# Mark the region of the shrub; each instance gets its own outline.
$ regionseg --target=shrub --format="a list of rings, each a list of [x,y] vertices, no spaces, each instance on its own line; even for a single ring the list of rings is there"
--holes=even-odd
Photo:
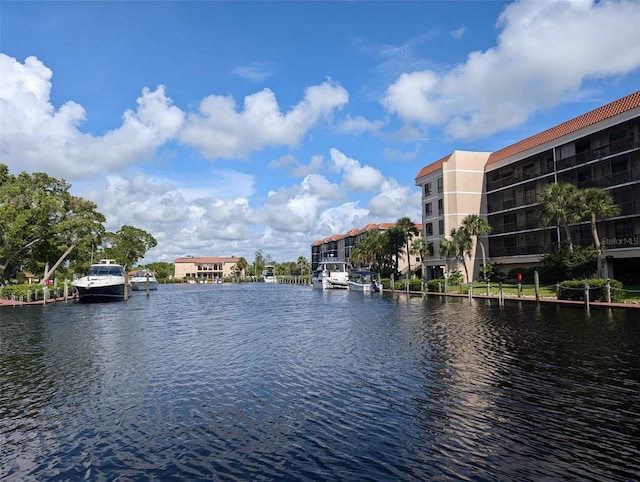
[[[442,277],[437,279],[432,279],[428,281],[427,282],[427,291],[430,292],[444,292],[445,286],[445,281]]]
[[[560,287],[558,295],[558,300],[565,300],[584,301],[584,289],[585,285],[589,285],[589,301],[606,301],[606,289],[607,279],[599,279],[585,279],[564,281],[560,283]],[[622,297],[621,292],[623,285],[619,280],[609,280],[611,289],[610,291],[611,301],[614,302],[620,301]]]
[[[594,248],[577,246],[572,254],[566,247],[550,252],[542,258],[539,269],[540,281],[545,284],[554,283],[569,279],[587,279],[597,271],[597,254]]]

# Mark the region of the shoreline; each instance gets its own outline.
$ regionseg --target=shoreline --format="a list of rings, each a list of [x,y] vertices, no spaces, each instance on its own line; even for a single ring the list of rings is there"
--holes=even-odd
[[[584,301],[564,300],[560,300],[553,298],[541,298],[538,300],[533,296],[519,296],[507,295],[502,298],[504,302],[512,302],[516,301],[531,303],[554,303],[558,305],[587,307]],[[59,297],[55,299],[42,300],[29,302],[5,299],[0,299],[0,307],[6,306],[13,307],[17,307],[27,305],[46,305],[64,302],[76,302],[76,297]],[[391,293],[406,294],[417,296],[435,296],[457,298],[469,298],[468,294],[413,291],[384,289],[383,292]],[[608,308],[639,309],[640,303],[629,303],[590,301],[588,307]],[[479,295],[472,295],[471,299],[482,300],[494,300],[500,303],[500,299],[499,295]]]

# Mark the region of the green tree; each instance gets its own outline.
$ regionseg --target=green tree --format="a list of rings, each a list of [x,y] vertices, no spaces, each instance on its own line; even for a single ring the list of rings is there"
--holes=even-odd
[[[410,249],[411,242],[414,237],[419,235],[419,231],[414,223],[410,219],[409,217],[402,217],[396,222],[395,227],[401,232],[403,236],[404,244],[403,248],[406,248],[408,252]],[[411,277],[411,269],[410,256],[407,252],[407,267],[408,277]]]
[[[126,225],[124,225],[115,233],[110,232],[105,234],[103,244],[103,251],[105,258],[114,259],[128,269],[136,264],[139,259],[143,258],[147,251],[157,245],[157,241],[152,235],[141,229]]]
[[[386,242],[388,249],[394,260],[394,266],[393,270],[399,278],[399,260],[403,257],[403,253],[406,241],[405,240],[405,235],[402,229],[398,226],[394,226],[383,233],[386,238]]]
[[[465,272],[466,281],[469,282],[469,277],[468,270],[465,260],[466,257],[471,258],[471,252],[473,245],[473,240],[471,234],[463,227],[451,229],[450,238],[451,245],[449,248],[454,257],[457,262],[461,262]]]
[[[619,215],[621,211],[620,206],[615,203],[613,197],[609,192],[599,188],[587,188],[579,190],[578,195],[582,213],[582,219],[589,220],[595,248],[597,255],[597,276],[599,279],[602,275],[602,254],[603,252],[597,228],[597,220],[610,218]]]
[[[434,252],[433,248],[433,244],[429,242],[424,238],[420,237],[413,241],[411,250],[410,254],[419,256],[423,267],[423,279],[425,276],[426,271],[425,262],[426,257],[433,256]]]
[[[539,194],[539,200],[541,204],[540,221],[543,226],[548,226],[551,222],[555,222],[558,227],[563,226],[567,241],[569,252],[573,252],[573,244],[569,228],[569,224],[576,222],[580,219],[581,208],[579,204],[578,188],[574,185],[569,183],[553,183],[546,186],[544,190]]]
[[[475,237],[477,242],[481,249],[482,259],[482,265],[483,277],[486,282],[487,278],[487,268],[485,247],[480,238],[481,235],[488,234],[493,230],[486,219],[474,214],[470,214],[464,218],[462,222],[462,227],[468,232],[470,236]]]
[[[242,271],[246,274],[250,265],[244,257],[240,257],[237,263],[236,262],[236,267]]]
[[[147,264],[143,267],[154,272],[157,279],[165,280],[171,278],[175,272],[175,266],[173,263],[163,262],[154,262]]]
[[[78,246],[87,246],[98,241],[104,231],[103,223],[105,219],[103,215],[96,211],[96,205],[89,201],[73,196],[69,193],[70,185],[63,180],[58,180],[42,173],[10,175],[6,166],[0,163],[0,275],[4,277],[15,272],[19,268],[28,267],[37,273],[48,263],[54,264],[48,275]]]
[[[296,262],[297,265],[299,270],[299,274],[304,275],[305,273],[309,271],[310,267],[309,261],[303,256],[299,256]]]

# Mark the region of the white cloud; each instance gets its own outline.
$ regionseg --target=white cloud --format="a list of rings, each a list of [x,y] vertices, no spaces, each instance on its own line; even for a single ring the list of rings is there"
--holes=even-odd
[[[451,37],[455,39],[459,39],[462,38],[462,37],[466,31],[466,28],[464,27],[460,27],[462,28],[459,28],[450,32]]]
[[[381,120],[371,121],[362,116],[357,116],[354,118],[348,115],[337,127],[338,132],[354,135],[361,135],[368,132],[375,132],[380,130],[384,125],[384,121]]]
[[[374,190],[383,182],[384,177],[380,171],[370,166],[362,166],[357,160],[349,158],[337,149],[333,148],[330,151],[331,159],[336,170],[343,173],[343,187],[349,190],[359,192],[369,192]]]
[[[160,86],[154,91],[145,88],[137,101],[137,109],[124,112],[122,125],[101,136],[94,136],[81,132],[79,128],[86,117],[84,107],[70,100],[56,110],[50,100],[52,71],[35,57],[29,57],[22,63],[4,54],[0,54],[0,107],[1,111],[0,140],[3,159],[13,171],[44,171],[56,177],[81,178],[105,171],[109,172],[132,163],[152,158],[157,148],[175,136],[183,123],[183,114],[165,94],[164,86]]]
[[[322,167],[324,160],[324,156],[320,155],[314,155],[308,164],[304,164],[293,155],[287,155],[280,158],[272,160],[269,164],[269,168],[281,168],[288,169],[291,175],[297,177],[304,177],[310,174],[318,172]]]
[[[274,72],[274,67],[272,64],[265,62],[255,62],[245,66],[240,66],[234,69],[233,73],[247,80],[254,82],[261,82],[272,76]]]
[[[421,192],[413,186],[399,185],[395,179],[389,177],[382,185],[379,193],[370,200],[368,205],[371,215],[375,218],[381,219],[396,220],[407,215],[414,222],[420,223],[422,219],[420,210],[421,204]]]
[[[405,121],[428,125],[443,126],[450,137],[457,139],[474,139],[522,124],[535,112],[558,104],[563,98],[576,96],[588,80],[626,74],[640,67],[640,2],[624,0],[541,2],[537,0],[524,0],[509,4],[501,14],[498,25],[502,29],[495,47],[482,52],[472,52],[465,62],[447,71],[422,70],[402,74],[388,89],[382,103],[390,112],[398,114]]]
[[[237,111],[235,101],[229,97],[211,95],[202,100],[198,113],[190,114],[180,137],[181,141],[196,148],[209,159],[244,157],[267,146],[296,146],[311,127],[324,117],[328,117],[334,110],[340,108],[348,102],[348,94],[346,90],[331,81],[307,88],[303,99],[287,113],[281,112],[274,94],[271,90],[267,89],[245,97],[242,111]]]

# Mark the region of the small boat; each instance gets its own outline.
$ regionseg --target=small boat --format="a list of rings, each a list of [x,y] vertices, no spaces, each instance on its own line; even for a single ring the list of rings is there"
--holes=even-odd
[[[346,262],[329,258],[320,262],[317,268],[313,273],[312,278],[312,284],[313,288],[325,290],[338,289],[349,289],[349,280],[348,267]]]
[[[369,293],[380,292],[380,285],[379,285],[377,273],[370,271],[353,271],[349,277],[349,289],[362,292]]]
[[[158,282],[153,272],[149,270],[138,270],[129,280],[129,285],[133,291],[158,290]]]
[[[268,265],[267,265],[263,271],[262,275],[260,276],[260,280],[266,283],[277,283],[277,279],[274,270],[274,266]]]
[[[71,283],[78,293],[78,301],[83,302],[94,302],[117,301],[124,300],[125,282],[125,275],[124,268],[113,260],[109,259],[103,259],[96,264],[92,264],[89,269],[88,275],[75,280]]]

